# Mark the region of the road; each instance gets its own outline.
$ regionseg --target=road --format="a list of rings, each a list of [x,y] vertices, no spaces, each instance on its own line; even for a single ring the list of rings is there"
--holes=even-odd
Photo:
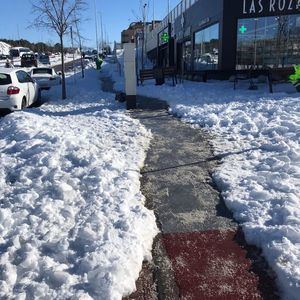
[[[72,70],[73,66],[73,61],[71,61],[66,63],[65,64],[65,70],[68,71]],[[61,65],[59,65],[52,67],[54,68],[56,72],[60,72],[62,69]],[[76,59],[74,62],[75,67],[79,67],[80,65],[80,59]],[[0,119],[8,114],[10,112],[2,111],[4,112],[0,112]],[[33,106],[36,107],[36,105]],[[42,102],[41,105],[43,102],[42,100]]]

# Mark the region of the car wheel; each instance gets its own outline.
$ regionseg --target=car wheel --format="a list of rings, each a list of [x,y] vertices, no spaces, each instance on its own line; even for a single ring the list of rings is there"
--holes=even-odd
[[[21,109],[27,108],[26,107],[26,100],[25,96],[22,100]]]
[[[36,102],[36,103],[39,107],[42,103],[41,90],[42,89],[39,89],[38,92],[38,96]]]

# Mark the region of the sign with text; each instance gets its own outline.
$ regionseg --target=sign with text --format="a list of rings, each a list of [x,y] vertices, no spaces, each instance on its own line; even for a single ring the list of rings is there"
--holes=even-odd
[[[300,0],[242,0],[243,5],[242,10],[242,14],[246,16],[254,14],[256,15],[273,14],[279,13],[278,14],[286,13],[286,14],[298,12],[300,13]]]

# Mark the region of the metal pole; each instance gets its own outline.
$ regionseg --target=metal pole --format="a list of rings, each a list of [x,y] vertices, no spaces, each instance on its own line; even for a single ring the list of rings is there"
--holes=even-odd
[[[76,82],[75,73],[75,54],[74,47],[73,34],[73,30],[72,25],[70,29],[71,33],[71,42],[73,54],[73,68],[74,78],[74,82]]]
[[[147,4],[144,4],[143,7],[143,37],[142,52],[142,70],[144,70],[144,63],[145,47],[145,30],[146,32],[145,28],[146,24],[145,25],[146,19],[146,10]]]
[[[99,50],[99,46],[98,33],[98,28],[97,13],[96,0],[94,0],[94,4],[95,16],[95,22],[96,36],[96,40],[97,48],[96,46],[97,52],[98,54]]]
[[[100,22],[101,28],[101,53],[103,53],[103,41],[104,37],[103,34],[104,36],[103,31],[103,25],[102,14],[100,11],[100,20],[101,24]]]
[[[152,28],[153,26],[152,30],[154,30],[155,26],[155,0],[153,0],[153,23]]]
[[[84,70],[83,53],[82,52],[82,43],[80,34],[79,30],[78,23],[79,22],[75,21],[75,24],[79,40],[80,53],[81,59],[81,64],[82,74],[82,78],[84,78],[85,77]]]

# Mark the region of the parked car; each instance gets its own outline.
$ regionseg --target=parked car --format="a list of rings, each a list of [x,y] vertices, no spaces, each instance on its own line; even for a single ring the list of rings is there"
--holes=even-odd
[[[84,52],[84,56],[83,54],[84,59],[89,60],[94,60],[96,56],[90,51],[88,51]]]
[[[31,78],[31,76],[26,72],[22,70],[18,69],[14,69],[0,68],[0,109],[5,110],[3,109],[12,111],[19,110],[38,102],[41,100],[41,95],[40,88],[37,82]]]
[[[0,60],[5,60],[10,57],[9,56],[9,55],[0,54]]]
[[[21,58],[21,67],[30,67],[34,66],[37,67],[37,60],[34,55],[34,54],[29,53],[27,54],[23,54]]]
[[[52,68],[44,68],[38,67],[40,68],[33,68],[30,73],[31,77],[38,83],[41,89],[48,90],[52,87],[57,85],[61,84],[61,76],[55,72],[56,71]]]
[[[39,57],[39,62],[42,64],[46,65],[50,65],[50,60],[49,55],[45,54],[41,54]]]
[[[29,48],[23,47],[14,47],[10,49],[10,56],[12,59],[16,58],[20,58],[23,56],[21,55],[28,54],[32,54],[32,52]]]

